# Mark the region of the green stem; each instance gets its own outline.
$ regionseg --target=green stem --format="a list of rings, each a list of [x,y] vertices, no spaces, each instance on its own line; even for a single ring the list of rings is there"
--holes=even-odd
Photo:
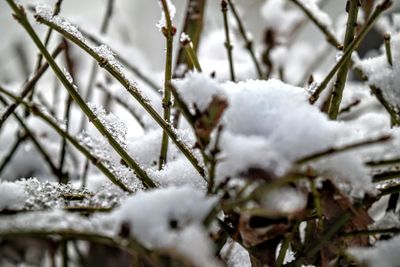
[[[388,9],[392,4],[391,0],[385,0],[384,2],[377,6],[373,13],[362,29],[359,34],[349,45],[344,51],[343,55],[320,84],[316,90],[310,98],[310,103],[315,103],[319,96],[329,83],[339,69],[351,58],[351,54],[356,50],[382,13]]]
[[[221,0],[221,9],[223,16],[224,25],[225,37],[225,47],[226,47],[229,64],[230,73],[231,81],[235,81],[234,63],[232,54],[233,46],[230,39],[229,26],[227,13],[228,9],[228,4],[227,0]]]
[[[202,177],[206,177],[206,172],[192,152],[184,142],[182,142],[171,125],[165,122],[164,120],[151,105],[151,104],[147,98],[145,98],[135,84],[128,80],[115,66],[111,64],[105,59],[98,54],[90,47],[86,44],[60,27],[40,16],[36,16],[36,20],[54,29],[64,36],[65,38],[70,40],[84,50],[91,56],[107,71],[131,94],[148,113],[159,125],[164,131],[166,131],[171,139],[190,162]]]
[[[52,127],[59,135],[63,137],[67,140],[78,150],[96,166],[99,170],[105,174],[108,179],[123,190],[131,193],[133,191],[124,184],[106,167],[104,163],[90,152],[87,148],[82,145],[70,134],[61,128],[57,122],[52,118],[43,112],[36,106],[27,103],[0,86],[0,92],[12,98],[22,104],[30,110],[35,115],[39,117]]]
[[[202,72],[202,69],[195,51],[193,47],[193,45],[190,39],[189,40],[181,41],[181,43],[185,50],[191,63],[198,72]]]
[[[228,0],[229,5],[238,25],[239,31],[245,43],[245,47],[248,51],[251,57],[256,69],[259,80],[260,79],[262,78],[262,72],[261,67],[256,57],[253,47],[253,42],[249,37],[244,27],[241,19],[232,0]]]
[[[138,78],[146,84],[158,94],[159,94],[159,85],[158,85],[148,77],[137,67],[131,63],[125,58],[119,54],[113,51],[115,54],[115,58],[129,70]],[[97,45],[101,45],[103,42],[96,37],[96,36],[85,30],[80,28],[80,32],[84,35],[83,36],[92,42]]]
[[[35,44],[39,49],[48,63],[51,67],[58,78],[67,90],[70,95],[93,124],[108,141],[114,149],[121,157],[128,166],[134,171],[145,187],[150,188],[156,187],[156,184],[152,181],[144,170],[140,166],[125,150],[115,139],[112,135],[96,116],[79,94],[73,84],[71,84],[60,68],[44,46],[29,22],[22,6],[18,6],[13,0],[6,0],[15,13],[14,16],[27,32]]]
[[[163,115],[164,121],[168,124],[170,124],[171,116],[171,108],[172,104],[171,97],[170,83],[172,78],[172,64],[173,48],[173,44],[174,28],[173,28],[167,0],[161,0],[162,8],[164,13],[166,24],[166,28],[162,29],[166,39],[166,57],[165,61],[164,84],[164,91],[162,103],[163,105]],[[164,129],[163,131],[161,149],[159,159],[159,169],[160,171],[167,162],[167,158],[169,139],[168,133]]]
[[[337,77],[333,89],[331,96],[329,108],[328,115],[332,120],[336,120],[339,113],[340,106],[347,77],[351,62],[349,58],[340,68],[338,71]],[[359,8],[359,0],[348,0],[349,9],[348,12],[348,17],[344,42],[344,50],[346,50],[354,39],[355,32],[357,23],[358,12]]]
[[[188,0],[186,6],[186,11],[183,29],[181,32],[186,34],[191,37],[192,44],[192,48],[195,55],[199,44],[202,31],[203,27],[203,23],[206,0]],[[189,58],[187,58],[191,56],[187,52],[187,50],[185,54],[185,47],[181,46],[178,52],[177,59],[175,63],[175,72],[173,76],[176,78],[181,78],[180,74],[176,73],[178,69],[177,67],[183,64],[187,65],[189,70],[193,68],[193,61]]]
[[[384,36],[385,49],[387,60],[390,66],[394,65],[393,64],[393,61],[391,45],[391,37],[390,33],[386,33]]]

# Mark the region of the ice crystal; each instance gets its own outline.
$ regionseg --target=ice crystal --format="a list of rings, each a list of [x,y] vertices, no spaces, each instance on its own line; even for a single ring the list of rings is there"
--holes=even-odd
[[[69,22],[58,16],[54,16],[52,11],[51,8],[45,5],[41,4],[40,4],[36,6],[36,16],[42,18],[47,21],[54,24],[59,27],[64,31],[70,34],[79,40],[85,43],[85,39],[81,32],[80,32],[76,26]]]
[[[117,142],[126,150],[126,139],[127,129],[124,123],[115,115],[111,113],[107,113],[103,107],[97,105],[92,103],[88,103],[89,107],[99,120],[106,128],[108,131]]]
[[[144,188],[140,182],[130,168],[127,167],[116,161],[113,157],[113,153],[110,146],[107,142],[105,138],[102,137],[98,138],[94,138],[86,132],[81,132],[77,138],[79,143],[88,149],[90,153],[117,177],[123,183],[129,187],[134,191]],[[126,147],[125,140],[124,138],[124,147]]]

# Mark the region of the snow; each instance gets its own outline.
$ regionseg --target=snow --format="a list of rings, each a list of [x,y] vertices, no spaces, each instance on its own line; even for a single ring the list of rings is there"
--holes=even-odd
[[[170,249],[174,248],[180,253],[187,256],[198,266],[218,266],[213,258],[210,244],[206,233],[202,227],[202,222],[216,201],[216,197],[206,197],[204,193],[188,186],[180,187],[171,187],[138,193],[125,199],[121,204],[110,216],[120,225],[126,222],[130,227],[131,235],[138,239],[144,245],[149,248],[157,249]]]
[[[327,14],[320,9],[318,5],[319,0],[299,0],[299,1],[305,9],[309,11],[315,17],[319,24],[325,27],[330,31],[333,32],[332,25],[332,21],[328,14]]]
[[[182,32],[179,41],[180,39],[181,44],[186,44],[191,42],[191,38],[190,40],[189,34],[188,36],[185,32]]]
[[[306,207],[307,203],[307,196],[303,193],[293,188],[287,187],[282,187],[277,189],[276,189],[269,192],[262,197],[261,202],[262,207],[270,214],[275,215],[273,214],[278,214],[286,216],[290,216],[291,214],[295,214],[301,211]]]
[[[222,89],[216,81],[211,79],[202,73],[190,72],[184,79],[178,80],[173,80],[173,85],[180,91],[182,91],[182,97],[185,102],[190,104],[192,108],[196,107],[200,111],[204,111],[212,99],[213,95],[222,95]]]
[[[396,34],[392,35],[391,42],[392,53],[393,61],[393,67],[388,63],[385,52],[384,52],[379,56],[362,60],[360,60],[356,63],[356,67],[360,68],[368,78],[368,83],[375,86],[380,89],[381,89],[384,97],[397,111],[400,104],[398,100],[400,96],[400,91],[398,85],[400,82],[400,66],[399,62],[400,56],[400,34]]]
[[[224,126],[221,142],[221,156],[224,160],[217,166],[217,178],[221,181],[228,177],[241,177],[251,168],[259,168],[265,170],[272,177],[280,176],[291,169],[294,162],[301,158],[343,143],[354,141],[351,137],[357,131],[350,126],[335,121],[331,121],[316,107],[309,105],[305,90],[273,79],[268,81],[252,80],[236,83],[228,82],[219,84],[204,74],[198,73],[190,73],[182,80],[174,83],[185,102],[190,106],[197,105],[201,110],[207,107],[213,95],[220,94],[228,99],[228,107],[223,116],[221,122]],[[310,163],[320,174],[328,174],[339,186],[355,196],[360,197],[365,192],[371,192],[373,188],[368,171],[364,166],[362,157],[357,153],[345,152]]]
[[[261,13],[264,23],[264,27],[268,29],[272,29],[282,34],[289,34],[291,30],[295,27],[296,24],[300,22],[303,17],[302,11],[295,9],[290,9],[286,8],[286,0],[269,0],[264,3],[261,9]]]
[[[23,187],[19,184],[3,181],[0,180],[0,211],[7,210],[16,210],[21,209],[24,205],[25,201],[27,200],[29,196],[26,193]]]
[[[85,43],[85,39],[76,26],[58,16],[53,16],[53,12],[51,8],[49,6],[41,4],[36,5],[36,14],[34,15],[41,17],[50,22],[60,27],[67,32],[79,40]]]
[[[127,128],[121,120],[115,115],[111,113],[107,113],[103,107],[92,103],[88,103],[89,107],[103,125],[105,126],[108,131],[119,144],[120,146],[126,150],[127,146],[126,145],[126,140]]]
[[[166,20],[166,18],[162,3],[161,4],[161,0],[159,0],[159,4],[162,10],[161,17],[159,21],[156,25],[159,30],[161,31],[167,25]],[[171,23],[176,13],[176,9],[171,0],[165,0],[167,5],[170,18],[171,21]]]
[[[232,240],[233,239],[228,239],[228,240],[222,249],[221,253],[222,257],[226,262],[228,267],[250,267],[251,265],[249,254],[246,249],[245,249],[240,245]]]
[[[380,241],[375,243],[373,247],[356,247],[348,249],[348,252],[360,262],[366,264],[370,267],[390,267],[397,266],[399,262],[400,258],[398,251],[400,244],[400,236],[396,236],[391,239],[387,241]]]

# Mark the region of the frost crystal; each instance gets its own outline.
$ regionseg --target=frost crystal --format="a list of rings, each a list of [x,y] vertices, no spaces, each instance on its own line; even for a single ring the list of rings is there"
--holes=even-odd
[[[73,36],[79,40],[85,43],[85,39],[82,34],[75,25],[74,25],[69,22],[58,16],[53,16],[53,12],[50,7],[40,4],[36,6],[36,16],[44,19],[56,25]]]
[[[107,129],[108,131],[117,142],[126,150],[127,148],[126,143],[126,139],[127,129],[125,125],[118,117],[111,113],[107,113],[103,107],[97,105],[92,103],[88,103],[88,106],[100,121]]]
[[[114,52],[106,45],[103,44],[99,46],[93,48],[93,51],[107,61],[107,63],[114,67],[116,69],[121,73],[123,73],[123,66],[116,60],[114,56]]]
[[[166,22],[165,13],[163,9],[163,4],[162,6],[161,0],[159,0],[159,4],[162,10],[161,17],[159,21],[156,25],[159,30],[162,31],[163,28],[166,27]],[[176,9],[171,0],[166,0],[171,21],[172,21],[176,13]]]
[[[138,190],[143,188],[142,184],[137,178],[130,168],[122,165],[113,158],[111,148],[104,137],[95,139],[85,132],[81,132],[77,138],[81,145],[85,146],[96,159],[100,161],[119,179],[126,185],[130,187],[134,191]]]

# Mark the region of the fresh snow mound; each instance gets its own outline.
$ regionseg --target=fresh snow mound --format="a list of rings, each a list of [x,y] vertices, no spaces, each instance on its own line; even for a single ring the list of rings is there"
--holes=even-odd
[[[170,187],[162,189],[156,189],[151,191],[141,192],[129,197],[122,202],[120,207],[115,210],[111,216],[117,223],[117,225],[127,224],[130,228],[130,234],[136,238],[147,247],[151,249],[175,249],[183,255],[187,256],[198,266],[218,266],[213,257],[213,253],[206,233],[202,226],[202,222],[218,199],[214,197],[207,197],[203,192],[187,186],[181,187]]]
[[[20,184],[18,184],[10,182],[2,182],[0,179],[0,211],[5,210],[14,210],[19,209],[24,206],[25,202],[28,198],[28,196],[25,191],[23,186]]]
[[[217,179],[222,180],[228,177],[241,177],[251,169],[261,169],[270,174],[271,178],[282,175],[289,171],[295,161],[303,157],[347,143],[355,142],[353,135],[357,136],[354,129],[351,125],[329,120],[318,108],[309,104],[305,90],[273,79],[267,81],[253,80],[237,83],[227,82],[220,85],[206,75],[197,73],[191,73],[185,78],[175,84],[183,99],[189,106],[194,105],[206,108],[213,95],[221,94],[228,99],[228,106],[222,118],[221,123],[224,127],[220,143],[222,159],[217,167]],[[311,166],[321,174],[326,174],[343,189],[355,196],[362,196],[365,191],[371,191],[373,187],[367,170],[364,166],[361,156],[352,152],[340,153],[310,163]]]

